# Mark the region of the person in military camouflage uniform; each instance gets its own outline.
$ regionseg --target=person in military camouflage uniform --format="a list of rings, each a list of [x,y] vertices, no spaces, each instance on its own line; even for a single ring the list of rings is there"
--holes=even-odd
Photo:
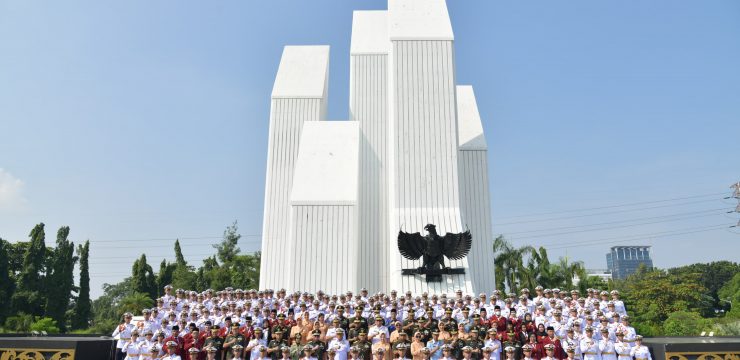
[[[204,341],[204,348],[210,347],[216,349],[216,359],[222,359],[222,353],[224,340],[220,337],[218,335],[220,329],[219,329],[218,325],[214,325],[210,330],[210,335],[207,335]]]
[[[347,340],[351,343],[352,343],[358,340],[360,332],[364,332],[367,333],[367,331],[366,330],[362,328],[362,323],[360,319],[353,319],[348,332],[347,333]]]
[[[440,319],[440,323],[444,323],[445,329],[448,332],[452,331],[453,329],[457,329],[458,322],[452,316],[452,309],[448,307],[448,308],[445,309],[445,315]]]
[[[425,343],[432,338],[432,333],[436,328],[437,320],[433,319],[433,310],[429,309],[426,312],[426,317],[419,319],[419,324],[417,332],[421,333],[422,337],[422,341]]]
[[[290,347],[290,356],[292,360],[297,360],[301,357],[302,353],[303,344],[301,343],[302,341],[302,334],[300,333],[296,333],[294,339],[294,340]]]
[[[233,356],[232,348],[236,345],[244,346],[244,337],[239,331],[239,324],[234,322],[231,326],[231,330],[224,340],[223,347],[226,351],[226,355],[225,360],[231,360]]]
[[[349,331],[350,323],[351,323],[350,319],[345,316],[344,315],[344,306],[340,305],[336,307],[337,314],[336,317],[339,321],[339,325],[347,334]]]
[[[277,325],[273,328],[276,328],[273,333],[273,339],[268,343],[267,348],[267,353],[269,357],[273,360],[278,360],[281,355],[281,349],[283,346],[287,346],[287,342],[283,338],[283,331]]]
[[[290,327],[286,324],[285,315],[281,313],[277,315],[277,320],[276,325],[273,326],[271,330],[271,337],[279,331],[281,335],[280,341],[281,340],[287,343],[289,339],[290,331]]]
[[[478,335],[479,335],[478,330],[474,328],[470,333],[470,337],[466,343],[471,349],[471,357],[475,360],[480,360],[482,357],[482,350],[481,350],[484,346],[484,341],[480,339]]]
[[[472,332],[473,329],[477,330],[479,335],[482,334],[487,334],[488,327],[481,322],[481,320],[480,315],[476,314],[474,315],[473,316],[473,321],[471,325],[470,326],[470,330],[468,331]],[[475,354],[474,352],[473,355]]]
[[[315,329],[312,334],[312,339],[306,344],[312,351],[313,356],[320,360],[324,358],[324,353],[325,355],[327,345],[320,340],[321,332]]]
[[[406,319],[403,320],[402,325],[402,332],[403,332],[410,338],[417,331],[418,327],[418,323],[414,317],[414,313],[411,311],[409,311]]]
[[[367,331],[369,327],[368,324],[367,320],[362,316],[362,309],[356,307],[355,312],[355,316],[350,319],[355,323],[358,319],[359,321],[359,326],[366,331]]]
[[[453,330],[452,332],[451,330],[451,335],[450,344],[452,348],[452,352],[453,356],[457,359],[461,359],[462,357],[462,350],[465,345],[466,347],[466,343],[465,340],[459,338],[458,336],[458,332],[457,330]]]
[[[358,336],[358,339],[351,345],[359,351],[360,358],[364,360],[370,360],[372,356],[372,344],[367,338],[367,332],[361,331]]]

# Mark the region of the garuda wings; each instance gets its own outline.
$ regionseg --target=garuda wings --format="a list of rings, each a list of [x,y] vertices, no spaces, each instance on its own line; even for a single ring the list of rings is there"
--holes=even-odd
[[[398,247],[401,255],[410,260],[416,260],[420,258],[424,255],[433,256],[443,255],[452,260],[456,260],[461,259],[468,255],[472,245],[472,237],[469,230],[461,233],[447,233],[443,236],[440,236],[431,230],[429,235],[423,237],[419,232],[413,233],[407,233],[399,230],[398,239]]]

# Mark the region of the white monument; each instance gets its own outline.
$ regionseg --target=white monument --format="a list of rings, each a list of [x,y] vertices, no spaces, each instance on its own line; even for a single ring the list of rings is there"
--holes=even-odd
[[[488,180],[487,146],[472,86],[456,85],[452,26],[444,0],[389,0],[387,11],[354,11],[350,63],[350,121],[326,121],[329,46],[285,46],[272,93],[265,197],[260,288],[284,288],[288,290],[340,292],[366,287],[370,292],[395,290],[415,292],[450,293],[458,289],[468,292],[490,292],[494,287],[491,219]],[[447,266],[465,268],[465,274],[445,275],[442,282],[427,282],[423,275],[402,275],[400,270],[420,267],[421,260],[411,261],[402,257],[396,245],[398,230],[424,233],[423,227],[429,223],[435,224],[439,233],[471,231],[474,243],[468,257],[455,261],[444,260]]]

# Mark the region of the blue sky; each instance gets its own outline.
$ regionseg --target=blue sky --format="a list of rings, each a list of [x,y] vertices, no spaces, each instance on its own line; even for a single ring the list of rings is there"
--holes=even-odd
[[[47,243],[53,243],[57,227],[69,224],[74,242],[91,239],[93,296],[99,295],[102,282],[116,282],[129,273],[133,259],[144,251],[155,266],[163,258],[172,259],[172,240],[180,237],[186,257],[197,266],[228,224],[238,219],[244,252],[258,250],[261,229],[270,91],[284,44],[331,44],[330,119],[347,119],[351,10],[386,8],[385,1],[197,1],[50,2],[0,1],[0,235],[11,241],[25,240],[34,223],[47,223]],[[553,259],[566,254],[592,268],[604,268],[607,248],[616,243],[653,245],[655,265],[665,267],[718,259],[738,260],[740,237],[724,229],[703,231],[738,221],[722,211],[735,206],[721,196],[740,176],[740,66],[740,1],[501,1],[448,0],[455,36],[457,83],[474,85],[488,140],[495,233],[506,233],[515,244],[549,245]],[[634,203],[639,205],[592,209]]]

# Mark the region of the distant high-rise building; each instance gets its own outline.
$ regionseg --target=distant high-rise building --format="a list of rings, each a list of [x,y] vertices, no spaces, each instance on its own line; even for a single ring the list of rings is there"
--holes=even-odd
[[[607,264],[608,269],[610,270],[614,279],[624,279],[631,274],[633,274],[641,264],[645,264],[649,268],[653,268],[653,263],[650,254],[650,246],[614,246],[609,253],[606,254]]]

